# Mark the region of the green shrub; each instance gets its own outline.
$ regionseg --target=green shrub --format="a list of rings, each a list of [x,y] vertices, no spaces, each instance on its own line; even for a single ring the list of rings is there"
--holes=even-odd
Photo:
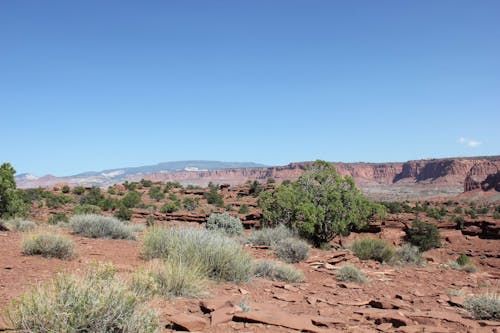
[[[28,232],[34,230],[37,226],[37,224],[31,221],[19,219],[11,219],[13,220],[8,220],[6,223],[11,231],[12,230],[13,230],[21,232]]]
[[[459,257],[458,257],[456,261],[459,265],[463,266],[469,264],[470,264],[470,259],[466,254],[462,253],[461,253]]]
[[[189,197],[185,197],[183,200],[182,204],[185,210],[186,209],[188,211],[193,211],[198,207],[199,203],[199,198],[195,198],[195,199]]]
[[[296,263],[304,260],[308,258],[309,254],[309,245],[305,242],[297,238],[292,237],[283,239],[277,242],[273,245],[273,249],[278,258],[283,260],[288,263]]]
[[[110,217],[93,214],[88,214],[84,215],[75,215],[70,218],[70,226],[76,234],[86,237],[93,238],[100,238],[123,239],[135,240],[136,237],[131,227],[124,224],[114,217]]]
[[[499,219],[500,221],[500,213],[496,212],[493,213],[493,218],[495,219]]]
[[[83,205],[78,205],[74,207],[73,212],[74,215],[89,214],[100,214],[101,212],[101,208],[98,206],[85,204]]]
[[[372,238],[362,238],[353,242],[350,247],[356,256],[362,260],[375,260],[382,263],[386,263],[391,262],[396,253],[395,249],[389,245],[384,241],[380,239]]]
[[[50,216],[47,222],[47,223],[52,225],[56,225],[60,223],[66,223],[70,220],[69,219],[65,213],[54,213],[54,214]]]
[[[162,201],[160,200],[164,199],[165,195],[163,192],[163,191],[160,186],[153,186],[155,187],[151,187],[148,193],[151,199],[153,199],[157,201]]]
[[[463,216],[454,216],[449,220],[454,223],[455,223],[455,228],[458,230],[462,230],[464,227],[465,221]]]
[[[275,226],[279,224],[284,224],[290,228],[298,230],[302,236],[308,239],[317,247],[332,240],[337,235],[348,235],[352,229],[361,229],[367,225],[370,218],[377,216],[382,217],[386,210],[382,205],[370,202],[356,187],[353,179],[349,177],[341,177],[335,170],[332,164],[324,161],[316,161],[310,170],[305,171],[300,178],[289,186],[281,185],[272,190],[263,192],[259,196],[258,203],[263,211],[262,223],[266,226]]]
[[[469,273],[473,273],[478,271],[477,267],[472,263],[470,259],[466,254],[462,253],[459,256],[456,261],[449,262],[448,264],[452,269],[469,272]]]
[[[65,194],[70,192],[70,187],[67,185],[63,185],[61,189],[62,193],[66,193]]]
[[[171,259],[165,260],[155,260],[145,269],[140,270],[135,273],[132,278],[133,287],[136,293],[145,297],[148,297],[156,294],[167,297],[195,297],[200,295],[205,287],[203,267],[198,264],[194,265],[191,263],[189,264],[184,261],[175,261]]]
[[[433,224],[422,222],[416,220],[412,223],[412,227],[405,230],[406,236],[406,240],[410,243],[418,247],[423,252],[435,247],[440,247],[440,236],[438,228]]]
[[[267,261],[257,261],[254,266],[254,275],[258,277],[278,281],[282,281],[290,283],[304,282],[304,276],[302,272],[291,265],[265,260]]]
[[[161,258],[184,262],[188,265],[201,265],[207,276],[211,278],[219,280],[240,282],[248,280],[252,272],[252,266],[251,257],[245,253],[241,246],[235,241],[220,233],[215,233],[205,229],[197,228],[164,228],[152,227],[145,232],[144,237],[144,244],[141,252],[144,259]]]
[[[22,252],[26,255],[40,255],[49,258],[70,259],[75,255],[73,241],[63,235],[54,233],[45,232],[31,235],[22,242]]]
[[[116,213],[115,212],[115,217],[123,221],[129,221],[132,217],[133,211],[130,209],[122,205],[120,205],[120,207]]]
[[[180,210],[180,203],[177,201],[173,201],[166,203],[160,208],[160,212],[163,213],[171,213],[176,212]]]
[[[238,212],[240,214],[248,214],[249,212],[249,208],[247,204],[242,204],[239,209]]]
[[[28,208],[29,208],[25,200],[24,191],[16,189],[16,182],[14,176],[16,172],[10,163],[3,163],[0,167],[0,218],[6,218],[23,217],[27,215]]]
[[[399,249],[398,248],[396,253],[399,261],[405,264],[422,265],[425,263],[424,259],[418,247],[412,245],[407,243],[405,243]]]
[[[77,195],[81,195],[85,193],[85,188],[82,186],[78,186],[74,188],[73,189],[73,194]]]
[[[226,213],[219,214],[213,213],[209,217],[206,223],[206,228],[209,230],[221,231],[230,236],[234,236],[243,234],[244,228],[241,220]]]
[[[141,202],[141,197],[140,193],[133,191],[128,193],[122,198],[121,203],[123,203],[121,204],[127,208],[133,208],[138,206]]]
[[[152,181],[147,179],[141,179],[141,181],[140,182],[143,187],[151,187],[152,185]]]
[[[138,183],[136,182],[131,182],[125,181],[123,184],[124,187],[129,191],[135,191],[137,188]]]
[[[478,295],[467,298],[464,303],[464,307],[472,314],[474,318],[478,319],[487,320],[491,320],[500,321],[500,298],[495,294],[491,294],[489,295]]]
[[[258,246],[272,246],[279,241],[287,238],[294,237],[294,233],[284,225],[280,225],[274,228],[265,228],[257,230],[252,230],[252,232],[248,238],[248,242],[253,245]]]
[[[89,205],[100,206],[102,200],[104,200],[104,196],[101,192],[101,188],[94,186],[88,190],[85,195],[83,195],[80,199],[80,204],[83,205]]]
[[[38,287],[15,300],[12,307],[7,314],[8,322],[14,329],[24,332],[90,332],[101,333],[110,332],[133,333],[156,333],[159,326],[157,314],[147,309],[138,296],[123,282],[108,271],[100,272],[100,271],[88,273],[85,277],[58,274],[54,280]]]
[[[223,207],[224,205],[223,197],[219,194],[218,195],[218,190],[219,186],[217,185],[209,185],[209,192],[203,194],[206,199],[208,204],[212,204],[217,206],[218,207]]]
[[[356,267],[351,265],[346,265],[336,272],[336,279],[340,281],[349,282],[354,282],[362,284],[367,282],[367,280],[365,274],[360,270]]]
[[[457,206],[454,210],[453,212],[457,214],[463,214],[463,208],[461,206]]]
[[[267,184],[272,184],[276,183],[276,180],[273,178],[268,178],[267,180]]]

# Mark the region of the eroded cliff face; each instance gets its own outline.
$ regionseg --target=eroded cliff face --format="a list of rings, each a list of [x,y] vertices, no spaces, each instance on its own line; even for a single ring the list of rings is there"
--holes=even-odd
[[[403,163],[333,163],[340,175],[353,177],[359,187],[368,195],[383,200],[390,200],[420,198],[436,196],[449,196],[477,189],[498,188],[495,184],[489,187],[480,185],[491,175],[495,175],[500,169],[500,155],[490,157],[464,158],[454,158],[410,161]],[[205,185],[210,182],[222,184],[241,184],[248,180],[257,180],[263,182],[272,177],[278,182],[297,179],[307,169],[312,166],[312,162],[299,162],[283,166],[264,168],[245,168],[203,171],[185,171],[166,173],[140,174],[128,177],[128,181],[136,181],[142,178],[158,181],[176,181],[184,184]],[[62,178],[51,177],[39,179],[47,182],[36,184],[32,180],[29,186],[53,186],[58,183],[67,183],[73,185],[89,185],[108,186],[113,183],[108,180],[88,179],[88,184],[85,179],[70,177]],[[490,182],[495,178],[490,177]]]

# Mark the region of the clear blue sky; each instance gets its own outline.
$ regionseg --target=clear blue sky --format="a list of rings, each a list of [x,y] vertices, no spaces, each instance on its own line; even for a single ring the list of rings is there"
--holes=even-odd
[[[67,175],[84,171],[189,159],[204,159],[230,161],[252,161],[275,165],[320,158],[333,161],[402,161],[422,158],[500,154],[500,1],[374,1],[256,0],[228,1],[192,0],[164,1],[122,0],[32,1],[2,0],[0,6],[0,161],[10,161],[19,173]]]

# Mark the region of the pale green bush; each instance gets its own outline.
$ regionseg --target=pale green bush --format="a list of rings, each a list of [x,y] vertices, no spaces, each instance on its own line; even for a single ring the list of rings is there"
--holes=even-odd
[[[302,272],[291,265],[285,264],[280,263],[272,261],[257,261],[254,266],[254,276],[277,281],[282,281],[291,283],[302,282],[304,281],[304,276]]]
[[[75,215],[70,218],[69,224],[75,233],[82,236],[90,238],[100,238],[123,239],[135,240],[136,236],[133,229],[116,218],[112,217],[104,216],[93,214],[86,214],[82,215]]]
[[[74,244],[72,240],[60,234],[54,233],[44,232],[31,235],[24,240],[22,246],[22,252],[26,255],[39,255],[50,258],[69,259],[75,255]]]

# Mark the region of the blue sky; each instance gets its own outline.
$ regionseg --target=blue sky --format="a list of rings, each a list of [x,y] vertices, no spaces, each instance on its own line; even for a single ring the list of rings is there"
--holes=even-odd
[[[167,1],[84,0],[74,1],[28,1],[0,0],[0,161],[10,161],[18,171],[42,174],[69,175],[84,171],[189,159],[204,159],[230,161],[251,161],[274,165],[320,158],[333,161],[402,161],[422,158],[500,154],[500,1],[295,1],[253,0],[231,1],[189,0]]]

